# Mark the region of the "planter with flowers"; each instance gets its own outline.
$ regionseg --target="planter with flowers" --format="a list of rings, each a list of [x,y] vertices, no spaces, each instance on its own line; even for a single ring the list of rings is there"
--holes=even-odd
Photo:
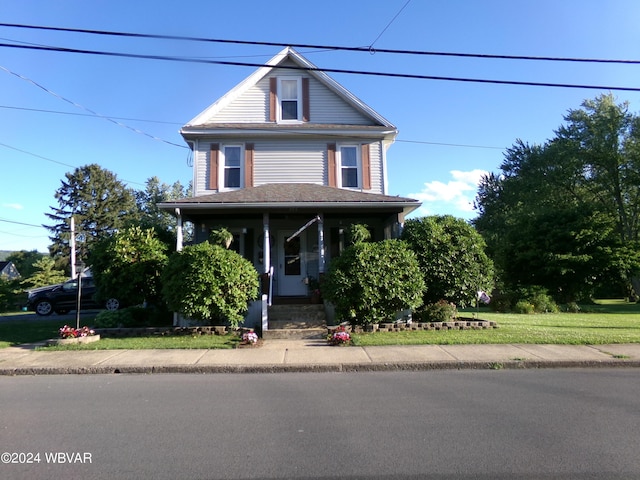
[[[95,333],[95,331],[86,326],[80,328],[76,328],[65,325],[59,329],[59,338],[48,340],[46,345],[64,345],[86,343],[96,342],[96,341],[100,340],[100,335]]]
[[[258,335],[255,331],[251,330],[244,330],[241,335],[241,341],[238,347],[254,347],[259,345],[259,339]]]
[[[333,329],[332,329],[328,335],[327,339],[330,345],[339,346],[347,346],[351,344],[351,339],[350,334],[345,327],[346,326],[341,325]]]

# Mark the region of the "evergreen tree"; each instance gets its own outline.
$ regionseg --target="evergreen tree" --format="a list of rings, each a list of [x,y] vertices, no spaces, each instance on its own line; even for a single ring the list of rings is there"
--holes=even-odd
[[[79,259],[86,260],[89,251],[95,242],[117,231],[139,217],[135,201],[134,192],[123,184],[114,173],[95,164],[78,167],[73,173],[66,173],[61,186],[54,195],[58,205],[50,207],[53,212],[46,215],[55,223],[46,227],[51,233],[50,239],[53,243],[50,247],[50,253],[56,260],[57,265],[66,267],[69,263],[70,219],[73,215],[75,221],[76,245],[76,254]]]

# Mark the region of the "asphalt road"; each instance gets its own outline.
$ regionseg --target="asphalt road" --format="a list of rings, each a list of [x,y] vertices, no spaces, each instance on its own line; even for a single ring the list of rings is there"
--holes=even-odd
[[[407,479],[640,479],[640,369],[563,369],[559,370],[448,371],[304,374],[129,375],[0,377],[0,450],[2,457],[0,478],[33,480],[49,478],[107,479],[278,479],[282,478]]]

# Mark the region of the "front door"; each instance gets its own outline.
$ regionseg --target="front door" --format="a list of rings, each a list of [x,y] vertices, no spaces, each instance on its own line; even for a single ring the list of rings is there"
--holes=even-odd
[[[277,266],[278,282],[278,295],[283,296],[303,296],[307,295],[307,285],[303,282],[306,275],[306,264],[304,258],[305,246],[304,236],[299,235],[287,242],[287,239],[295,232],[291,231],[281,231],[278,236],[278,262]]]

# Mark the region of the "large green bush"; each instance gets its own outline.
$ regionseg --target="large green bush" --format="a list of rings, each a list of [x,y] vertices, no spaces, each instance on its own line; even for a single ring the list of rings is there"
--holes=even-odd
[[[397,240],[386,240],[381,242],[367,243],[358,243],[345,249],[340,257],[333,259],[322,287],[322,295],[335,306],[337,319],[349,321],[354,324],[370,324],[393,320],[397,312],[409,308],[413,309],[421,305],[424,285],[418,262],[415,255],[404,241]]]
[[[97,242],[91,249],[89,261],[97,287],[97,297],[103,301],[111,297],[119,299],[122,304],[135,305],[145,302],[153,304],[157,304],[160,298],[161,285],[160,281],[161,273],[167,261],[166,251],[167,247],[157,236],[153,229],[144,230],[139,227],[129,227]]]
[[[163,297],[171,310],[178,312],[190,319],[215,323],[229,323],[235,327],[241,322],[250,302],[257,298],[259,290],[258,273],[250,262],[235,252],[216,245],[206,242],[193,246],[187,246],[181,251],[171,255],[162,276]]]
[[[441,298],[465,307],[474,304],[478,289],[491,292],[493,284],[493,265],[485,252],[485,242],[477,231],[463,219],[445,215],[406,220],[402,236],[417,255],[424,277],[425,289],[422,302],[426,304],[437,303]]]

